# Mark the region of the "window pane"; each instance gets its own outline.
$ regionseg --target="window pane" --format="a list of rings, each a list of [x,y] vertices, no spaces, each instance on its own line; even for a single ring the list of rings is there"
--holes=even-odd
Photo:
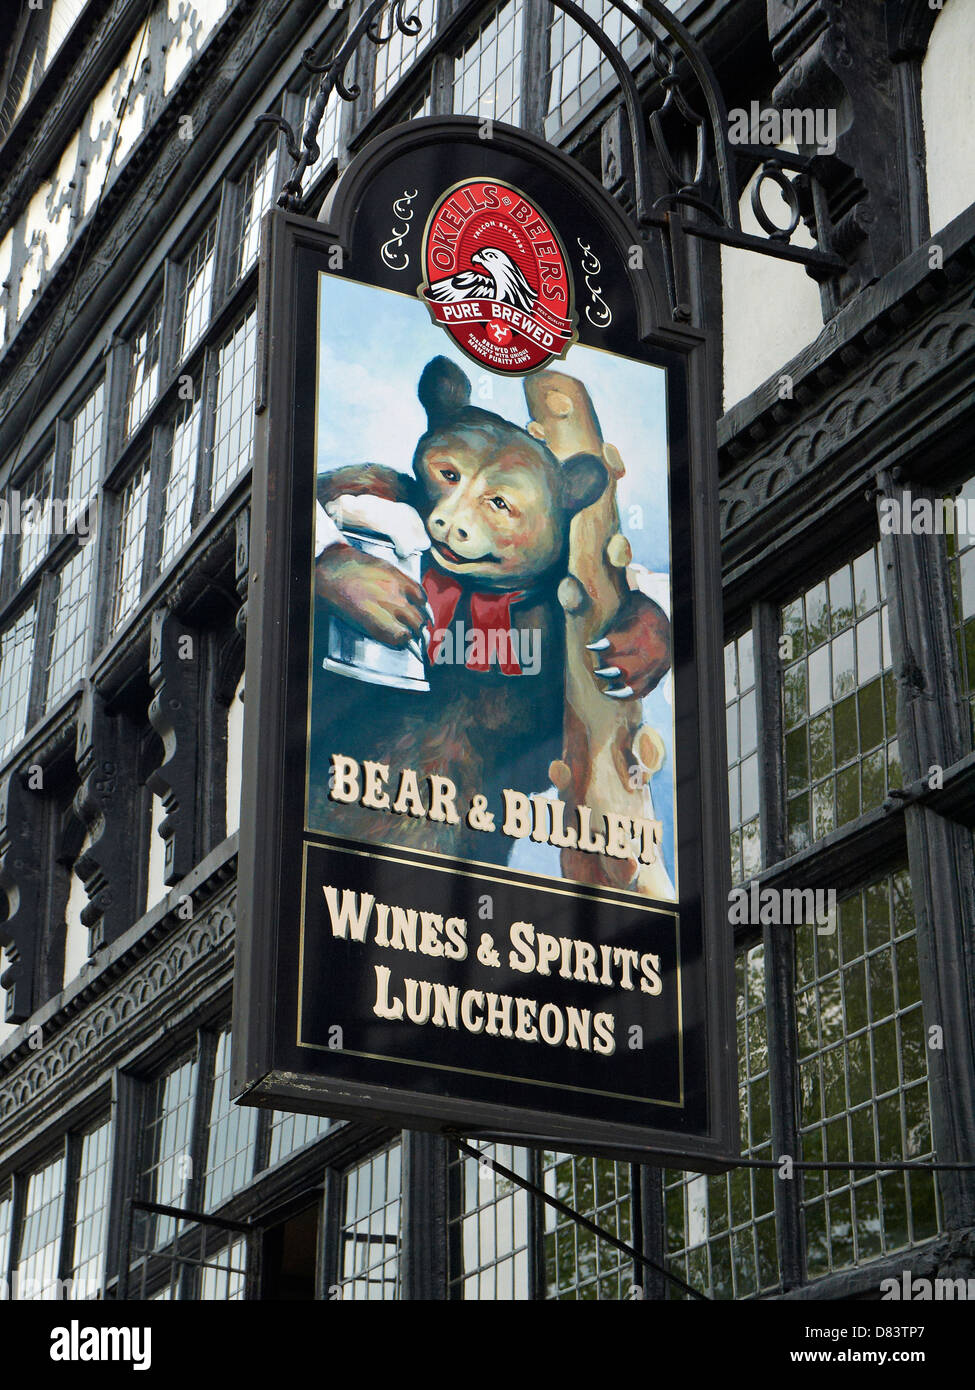
[[[342,1299],[353,1300],[394,1300],[400,1298],[400,1266],[401,1146],[397,1143],[350,1169],[344,1179],[339,1274]]]
[[[64,693],[70,689],[84,672],[87,656],[89,628],[88,624],[93,576],[94,543],[89,542],[80,548],[61,569],[58,576],[58,589],[55,603],[49,662],[47,667],[45,711],[53,707]]]
[[[245,1239],[241,1238],[234,1241],[222,1250],[207,1255],[205,1264],[200,1273],[199,1300],[204,1301],[242,1301],[245,1295],[247,1252]],[[160,1293],[157,1297],[172,1297],[172,1289]]]
[[[175,418],[167,463],[167,478],[163,502],[162,539],[158,570],[161,574],[176,557],[189,537],[192,525],[192,511],[196,478],[201,416],[201,399],[197,398],[183,402]]]
[[[181,339],[180,360],[184,358],[196,343],[209,321],[211,307],[217,223],[213,221],[192,249],[185,263],[181,310]]]
[[[84,505],[95,493],[101,472],[104,405],[104,384],[100,383],[71,421],[71,453],[69,467],[68,494],[72,507]]]
[[[123,491],[120,502],[120,522],[117,540],[118,549],[116,557],[113,591],[112,631],[116,630],[127,616],[138,604],[142,589],[142,567],[148,517],[150,465],[147,460],[130,480]]]
[[[126,431],[130,434],[145,416],[157,396],[159,385],[160,349],[161,339],[161,300],[157,300],[131,338],[129,348],[129,364],[126,409]]]
[[[21,584],[28,579],[48,550],[51,537],[51,495],[54,459],[52,453],[37,466],[25,481],[20,489],[21,519],[21,533],[19,551],[18,574]]]
[[[969,529],[969,516],[975,521],[975,479],[968,479],[954,497],[943,499],[941,504],[951,580],[953,604],[953,624],[957,646],[961,692],[969,707],[971,727],[975,733],[975,529]]]
[[[796,993],[802,1158],[813,1161],[870,1162],[892,1159],[933,1159],[928,1090],[926,1045],[918,976],[915,926],[909,876],[903,870],[839,901],[837,930],[831,935],[808,931],[796,933]],[[838,1171],[803,1173],[802,1184],[808,1275],[813,1279],[935,1237],[942,1227],[935,1175]]]
[[[271,1120],[269,1166],[277,1163],[327,1131],[331,1122],[327,1117],[299,1114],[274,1110]]]
[[[790,853],[796,853],[883,802],[890,788],[902,785],[895,720],[895,690],[878,544],[843,566],[780,611],[786,659],[782,684]]]
[[[759,766],[757,727],[757,707],[752,633],[750,630],[725,646],[725,687],[731,841],[731,880],[737,884],[759,872],[761,868],[761,841],[758,792]]]
[[[587,102],[607,83],[615,80],[611,64],[601,54],[597,44],[581,27],[561,11],[555,10],[552,16],[550,32],[550,84],[549,111],[545,124],[545,134],[550,138]],[[582,7],[627,58],[633,57],[641,41],[634,26],[606,0],[578,0]],[[675,9],[680,0],[672,0],[670,7]]]
[[[32,604],[0,635],[0,757],[4,757],[24,735],[28,709],[31,663],[34,647],[36,604]]]
[[[204,1186],[204,1210],[211,1211],[248,1183],[253,1175],[257,1110],[235,1105],[230,1092],[231,1031],[227,1029],[220,1034],[217,1041]]]
[[[80,1162],[77,1181],[70,1297],[74,1299],[90,1299],[101,1296],[104,1290],[104,1265],[112,1159],[112,1124],[107,1120],[82,1136]]]
[[[217,506],[232,485],[251,464],[254,423],[256,314],[252,311],[220,350],[219,359],[211,507]]]
[[[498,1174],[490,1166],[460,1154],[450,1160],[449,1177],[451,1201],[449,1250],[455,1263],[449,1273],[454,1296],[469,1300],[522,1300],[528,1298],[529,1197],[525,1190]],[[504,1145],[482,1145],[485,1154],[527,1178],[529,1159],[527,1150]]]
[[[521,90],[520,80],[523,24],[522,0],[509,0],[481,28],[473,42],[454,60],[454,113],[485,117],[517,124],[520,118]]]
[[[665,1218],[668,1256],[671,1271],[712,1298],[741,1300],[776,1288],[780,1282],[775,1226],[773,1170],[741,1168],[726,1174],[707,1176],[676,1172],[664,1173]],[[765,1005],[765,957],[763,944],[739,954],[736,961],[738,1084],[743,1156],[771,1160],[771,1099]],[[680,1291],[671,1287],[668,1297],[681,1299]]]
[[[260,227],[263,215],[273,205],[277,189],[275,185],[277,152],[279,137],[275,134],[266,140],[249,164],[239,182],[234,257],[234,280],[239,279],[254,263],[258,255]]]
[[[56,1299],[65,1193],[65,1160],[63,1152],[30,1174],[28,1178],[17,1274],[16,1294],[20,1300]]]
[[[377,47],[374,86],[375,105],[379,104],[421,52],[426,48],[431,40],[436,9],[435,0],[413,0],[404,8],[403,15],[410,17],[418,15],[423,27],[416,36],[402,34],[393,22],[392,38]],[[391,13],[387,11],[383,20],[382,29],[383,34],[388,34],[392,20]]]
[[[147,1200],[170,1206],[185,1206],[187,1189],[192,1171],[191,1145],[193,1113],[197,1084],[198,1067],[196,1059],[187,1059],[156,1080],[152,1085],[143,1166],[144,1192]],[[170,1217],[150,1217],[146,1248],[164,1243],[171,1238],[174,1229]]]
[[[319,154],[314,163],[307,168],[303,181],[304,192],[308,193],[318,176],[338,153],[341,112],[344,104],[334,91],[328,102],[316,136]],[[310,108],[321,82],[321,77],[314,77],[305,92],[303,111],[298,143],[302,143],[304,130],[308,120]]]
[[[620,1301],[632,1296],[633,1284],[638,1283],[632,1261],[612,1246],[546,1205],[544,1209],[544,1239],[546,1298]],[[633,1239],[629,1164],[601,1158],[582,1157],[546,1152],[542,1161],[545,1190],[629,1244]]]

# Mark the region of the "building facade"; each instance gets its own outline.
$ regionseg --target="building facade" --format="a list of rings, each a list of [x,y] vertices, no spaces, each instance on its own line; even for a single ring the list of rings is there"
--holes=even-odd
[[[0,1277],[9,1296],[193,1299],[664,1299],[682,1291],[435,1136],[234,1107],[228,1086],[251,458],[254,423],[259,228],[290,170],[282,129],[255,119],[268,111],[300,128],[319,80],[301,60],[333,55],[361,8],[334,0],[50,0],[22,8],[5,56],[0,121],[0,774],[0,988]],[[711,335],[719,424],[732,879],[738,885],[833,893],[836,907],[821,926],[736,925],[739,1085],[745,1165],[711,1176],[500,1146],[496,1156],[711,1298],[871,1298],[891,1273],[975,1275],[975,1172],[880,1170],[880,1161],[975,1160],[975,505],[975,210],[975,3],[919,0],[673,0],[670,6],[705,46],[732,109],[831,114],[818,168],[824,193],[795,240],[827,239],[845,269],[819,285],[797,265],[695,241],[688,292],[691,321]],[[563,147],[629,208],[633,191],[613,70],[574,21],[546,0],[417,0],[419,36],[389,30],[357,53],[355,101],[329,103],[305,189],[310,214],[371,134],[425,114],[464,113],[523,127]],[[652,55],[625,17],[602,0],[585,1],[636,72],[648,112],[663,99]],[[742,225],[759,227],[747,187]]]

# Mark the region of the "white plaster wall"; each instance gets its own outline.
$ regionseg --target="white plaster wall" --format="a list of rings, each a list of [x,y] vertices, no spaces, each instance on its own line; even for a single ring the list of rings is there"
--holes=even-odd
[[[88,929],[81,921],[81,912],[88,902],[88,897],[81,880],[76,873],[72,873],[68,899],[65,912],[66,935],[65,940],[65,959],[63,981],[65,987],[78,976],[88,957],[90,938]],[[83,845],[83,850],[89,847],[90,837],[86,835]]]
[[[802,267],[776,260],[759,253],[722,247],[723,345],[724,406],[726,410],[752,392],[820,334],[823,324],[819,288]],[[787,225],[789,219],[782,195],[768,182],[763,188],[763,207],[777,225]],[[764,236],[751,208],[752,180],[745,188],[740,203],[742,230]],[[791,240],[796,245],[811,247],[815,243],[802,222]]]
[[[932,232],[938,231],[975,202],[975,0],[946,0],[945,6],[934,27],[922,68],[922,110],[926,150],[929,213]]]
[[[152,795],[151,828],[147,883],[146,912],[162,900],[169,891],[164,881],[165,859],[165,842],[159,831],[159,826],[164,818],[165,813],[162,799],[156,795]]]
[[[226,798],[226,835],[230,835],[239,830],[242,768],[244,676],[242,676],[228,710],[227,725]]]

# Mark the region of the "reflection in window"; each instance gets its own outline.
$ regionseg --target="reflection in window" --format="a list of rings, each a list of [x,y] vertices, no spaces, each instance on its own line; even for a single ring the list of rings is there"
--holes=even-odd
[[[725,645],[725,688],[731,842],[731,874],[733,883],[741,883],[761,870],[761,839],[759,815],[759,770],[756,689],[752,631]]]
[[[96,491],[101,471],[102,447],[102,430],[104,411],[104,383],[100,382],[71,421],[71,449],[68,479],[68,496],[73,504],[84,504]]]
[[[250,465],[254,425],[256,317],[253,310],[220,349],[219,354],[211,507],[216,507],[233,484]]]
[[[315,1115],[297,1114],[293,1112],[274,1111],[271,1116],[269,1164],[272,1166],[326,1132],[330,1124],[330,1119]]]
[[[112,631],[116,630],[138,603],[141,594],[143,561],[148,515],[148,503],[150,476],[150,465],[147,460],[125,486],[120,502],[120,517],[113,589]]]
[[[523,36],[523,11],[521,0],[509,0],[480,29],[473,41],[455,58],[453,108],[456,114],[474,115],[517,124],[520,118],[521,98],[521,60]]]
[[[401,1145],[397,1143],[348,1170],[343,1187],[339,1274],[342,1299],[353,1300],[394,1300],[400,1298]]]
[[[181,333],[180,361],[186,356],[199,339],[210,318],[213,284],[216,238],[216,221],[209,226],[190,251],[185,263],[180,317]]]
[[[184,1206],[192,1171],[191,1149],[193,1113],[197,1086],[198,1065],[195,1059],[186,1059],[157,1079],[152,1085],[148,1112],[149,1118],[145,1136],[143,1176],[145,1199],[164,1205]],[[149,1222],[150,1233],[146,1240],[147,1248],[164,1243],[172,1237],[173,1229],[171,1217],[151,1216]]]
[[[249,163],[239,182],[233,261],[233,277],[234,283],[252,267],[258,255],[261,221],[264,214],[272,207],[277,189],[275,185],[278,139],[276,132],[267,139]]]
[[[377,47],[374,83],[374,97],[376,106],[380,103],[431,40],[436,12],[436,0],[413,0],[404,9],[404,17],[418,16],[423,26],[417,35],[405,35],[398,29],[389,11],[385,15],[382,32],[387,33],[392,22],[392,35],[388,41]]]
[[[713,1298],[742,1299],[778,1287],[779,1275],[774,1209],[774,1169],[738,1169],[720,1175],[665,1174],[665,1216],[668,1256],[672,1272]],[[737,956],[736,972],[739,1099],[743,1156],[771,1160],[771,1102],[765,1006],[765,948],[760,944]],[[672,1288],[669,1297],[683,1296]]]
[[[190,535],[201,421],[201,398],[197,397],[182,402],[174,420],[166,465],[166,480],[163,498],[162,535],[158,569],[161,574],[176,557]]]
[[[23,736],[28,712],[31,668],[34,644],[36,613],[36,603],[30,605],[0,636],[0,757],[4,757]]]
[[[957,524],[970,514],[975,515],[975,478],[966,482],[955,499],[960,505],[952,507],[948,514],[957,528],[947,532],[946,541],[951,581],[953,608],[952,619],[957,644],[961,692],[968,705],[971,728],[975,732],[975,534]]]
[[[615,79],[611,65],[602,55],[596,42],[577,24],[560,10],[554,9],[550,31],[550,85],[549,108],[545,123],[545,135],[550,138],[608,82]],[[639,46],[640,38],[634,26],[607,0],[579,0],[581,6],[599,25],[608,38],[617,45],[625,58],[631,58]]]
[[[51,508],[54,460],[53,451],[36,467],[24,482],[20,489],[22,514],[18,569],[18,574],[21,584],[27,580],[48,550],[51,538],[52,506]]]
[[[877,545],[857,557],[782,609],[783,649],[786,653],[783,688],[789,838],[790,852],[797,852],[883,802],[890,787],[902,783],[896,732],[896,690],[892,671],[883,570]]]
[[[228,1027],[217,1039],[206,1164],[204,1176],[204,1210],[211,1211],[247,1184],[253,1175],[257,1110],[235,1105],[230,1090],[231,1031]]]
[[[16,1297],[24,1300],[55,1299],[58,1293],[56,1282],[58,1278],[65,1192],[65,1156],[61,1153],[31,1173],[28,1178],[17,1271]]]
[[[72,1299],[92,1299],[103,1293],[105,1255],[112,1156],[112,1124],[106,1120],[81,1136],[79,1165],[75,1193],[75,1216],[70,1295]]]
[[[449,1247],[451,1254],[451,1283],[454,1296],[468,1300],[517,1300],[529,1298],[529,1198],[527,1192],[486,1165],[461,1154],[451,1159],[449,1177],[451,1196]],[[528,1178],[529,1152],[505,1145],[481,1145],[484,1153],[517,1173]]]
[[[915,919],[908,873],[901,871],[840,901],[838,931],[829,935],[807,930],[796,933],[796,998],[802,1159],[814,1162],[881,1162],[886,1159],[924,1160],[933,1158],[927,1075],[926,1042],[920,996]],[[940,1228],[936,1177],[931,1173],[807,1172],[801,1175],[808,1272],[810,1279],[908,1247],[936,1235]]]
[[[131,433],[143,419],[156,398],[159,386],[162,301],[157,299],[133,334],[129,346],[129,362],[126,407],[126,432]]]
[[[546,1204],[544,1211],[545,1296],[550,1299],[622,1300],[631,1297],[636,1278],[632,1262],[624,1254]],[[544,1189],[628,1244],[633,1242],[630,1164],[604,1159],[546,1152],[543,1159]]]
[[[45,711],[50,710],[83,674],[87,655],[88,621],[93,583],[93,564],[95,545],[90,541],[79,549],[61,568],[57,576],[57,588],[46,678]]]

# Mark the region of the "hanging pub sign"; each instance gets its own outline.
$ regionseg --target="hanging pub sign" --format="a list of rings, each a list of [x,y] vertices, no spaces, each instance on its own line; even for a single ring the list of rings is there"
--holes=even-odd
[[[701,336],[675,324],[634,229],[591,177],[543,143],[497,123],[487,141],[476,119],[427,117],[374,139],[340,180],[319,222],[277,210],[264,222],[258,416],[247,615],[247,678],[233,1081],[243,1103],[639,1157],[652,1153],[707,1165],[737,1152],[736,1058],[727,893],[727,825],[713,403]]]

